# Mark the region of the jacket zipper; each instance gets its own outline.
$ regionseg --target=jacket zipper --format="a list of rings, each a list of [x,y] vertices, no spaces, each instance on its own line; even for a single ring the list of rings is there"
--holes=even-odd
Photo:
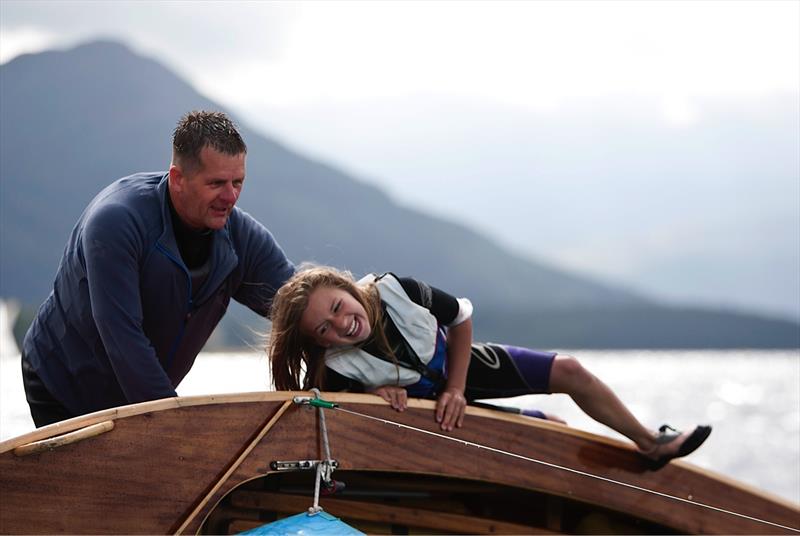
[[[186,313],[179,332],[168,354],[165,372],[169,375],[169,371],[171,368],[178,348],[183,336],[187,324],[191,317],[193,311],[192,288],[192,283],[191,276],[188,270],[181,261],[175,258],[170,251],[165,248],[160,244],[157,243],[156,247],[172,261],[183,271],[187,278],[188,286],[188,296]]]

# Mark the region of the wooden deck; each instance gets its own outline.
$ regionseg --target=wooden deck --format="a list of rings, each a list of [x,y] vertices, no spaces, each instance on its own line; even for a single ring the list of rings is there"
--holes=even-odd
[[[375,533],[395,525],[430,533],[503,533],[618,532],[611,523],[626,523],[639,531],[733,534],[797,533],[800,529],[799,506],[678,460],[656,473],[648,471],[629,445],[553,423],[470,407],[464,428],[446,435],[462,440],[458,442],[335,410],[325,410],[332,456],[341,466],[333,475],[349,483],[345,493],[321,499],[321,506],[349,523]],[[290,402],[294,393],[279,392],[167,399],[108,410],[59,423],[0,443],[0,533],[72,533],[137,534],[217,532],[248,528],[278,515],[298,513],[312,504],[307,490],[313,476],[277,474],[269,468],[272,460],[321,459],[317,410]],[[433,402],[412,399],[409,410],[398,414],[376,396],[326,393],[323,398],[340,403],[342,408],[440,434],[432,418]],[[782,528],[694,504],[699,503],[789,527]],[[601,480],[532,461],[562,466],[608,479]],[[685,502],[635,489],[630,485],[692,502]],[[478,509],[475,497],[494,497]]]

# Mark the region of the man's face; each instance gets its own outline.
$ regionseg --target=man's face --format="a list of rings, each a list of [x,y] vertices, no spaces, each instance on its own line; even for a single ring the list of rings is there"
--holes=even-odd
[[[178,166],[174,164],[170,167],[169,176],[170,195],[176,211],[185,224],[196,229],[219,229],[224,226],[241,192],[245,176],[245,153],[230,155],[219,152],[207,145],[200,151],[200,161],[202,165],[196,169],[185,172]]]

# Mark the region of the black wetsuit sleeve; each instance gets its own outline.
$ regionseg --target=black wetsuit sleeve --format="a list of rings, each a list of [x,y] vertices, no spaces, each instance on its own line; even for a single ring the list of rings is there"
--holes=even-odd
[[[343,391],[361,393],[365,392],[363,384],[359,382],[346,377],[332,369],[326,367],[325,372],[324,385],[324,389],[330,391]]]
[[[397,277],[398,280],[408,296],[415,303],[429,309],[440,325],[446,326],[453,322],[459,313],[459,303],[455,297],[437,288],[430,286],[425,283],[412,278],[402,277]]]

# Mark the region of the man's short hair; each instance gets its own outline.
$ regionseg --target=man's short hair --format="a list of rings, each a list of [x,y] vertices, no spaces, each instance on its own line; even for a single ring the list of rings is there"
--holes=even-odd
[[[186,171],[193,170],[201,167],[200,152],[205,146],[209,146],[221,153],[231,155],[238,155],[247,151],[246,145],[232,120],[225,113],[206,111],[193,111],[184,115],[177,124],[173,134],[173,164],[179,165]]]

